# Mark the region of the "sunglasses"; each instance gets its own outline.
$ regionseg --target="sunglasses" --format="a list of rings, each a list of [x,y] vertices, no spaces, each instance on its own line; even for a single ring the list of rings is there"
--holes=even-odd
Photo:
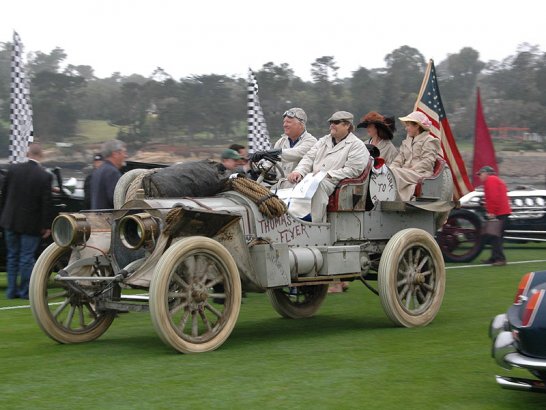
[[[339,125],[340,123],[344,123],[347,121],[339,120],[333,120],[328,122],[330,123],[328,124],[332,124]]]
[[[303,119],[298,117],[295,111],[291,110],[288,110],[283,113],[283,118],[288,116],[290,118],[295,118],[300,121],[303,121]]]

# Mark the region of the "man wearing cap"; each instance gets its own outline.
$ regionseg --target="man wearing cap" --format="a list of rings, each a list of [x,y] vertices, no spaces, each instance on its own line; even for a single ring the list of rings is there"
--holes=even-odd
[[[352,113],[344,111],[337,111],[328,120],[330,127],[330,133],[319,140],[303,157],[294,170],[288,176],[288,180],[292,183],[297,183],[309,173],[315,174],[323,170],[327,172],[326,176],[320,183],[312,199],[311,206],[311,214],[312,222],[324,222],[326,218],[326,209],[328,198],[333,192],[336,186],[342,179],[358,177],[363,171],[369,159],[369,153],[364,143],[352,133],[354,129]]]
[[[93,162],[91,171],[87,176],[84,181],[84,196],[83,209],[91,209],[91,179],[94,172],[97,169],[102,165],[103,158],[101,153],[95,153],[93,157]]]
[[[242,165],[241,167],[241,161],[243,158],[238,152],[232,149],[227,149],[222,152],[221,157],[221,164],[219,168],[220,173],[226,176],[236,173],[247,173]]]
[[[284,133],[281,137],[275,144],[273,150],[263,151],[256,152],[252,157],[253,161],[258,161],[263,158],[271,157],[274,158],[280,156],[281,161],[280,165],[283,171],[285,176],[289,175],[294,169],[303,157],[318,140],[306,130],[307,116],[304,110],[297,107],[293,107],[283,113],[283,127]],[[282,187],[288,187],[285,183]]]
[[[441,145],[438,139],[429,134],[429,130],[432,124],[429,118],[422,112],[415,111],[404,117],[398,119],[404,123],[407,134],[406,138],[401,145],[398,154],[389,167],[395,178],[400,201],[409,201],[414,194],[415,187],[420,178],[432,176],[436,160],[441,154]]]
[[[487,263],[496,266],[501,266],[506,265],[506,258],[503,251],[503,244],[504,228],[509,215],[511,214],[511,209],[506,186],[503,180],[496,175],[492,167],[487,165],[481,168],[477,173],[484,186],[484,190],[486,213],[487,219],[497,219],[502,221],[502,227],[500,236],[492,236],[491,242],[492,250],[491,258],[481,261]]]

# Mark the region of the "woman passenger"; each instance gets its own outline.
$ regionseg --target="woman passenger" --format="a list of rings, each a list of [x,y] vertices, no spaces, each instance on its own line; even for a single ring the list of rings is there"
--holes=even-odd
[[[415,111],[406,116],[398,118],[404,123],[407,134],[406,139],[403,141],[398,154],[389,167],[395,178],[400,199],[403,201],[409,201],[414,194],[415,187],[420,178],[424,177],[428,177],[432,175],[435,162],[437,157],[441,156],[441,147],[440,140],[429,134],[429,130],[432,124],[429,118],[422,112]]]
[[[366,128],[370,139],[365,143],[375,145],[380,150],[380,157],[384,159],[386,165],[390,165],[399,152],[392,142],[393,136],[393,132],[396,130],[393,117],[389,118],[382,115],[377,112],[372,111],[363,116],[357,128]]]

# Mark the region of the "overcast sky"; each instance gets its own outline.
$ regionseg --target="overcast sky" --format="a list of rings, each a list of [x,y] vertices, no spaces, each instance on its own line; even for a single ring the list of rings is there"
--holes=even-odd
[[[326,1],[289,0],[154,0],[6,0],[0,8],[0,42],[12,41],[13,30],[18,32],[27,51],[40,51],[48,53],[56,47],[64,49],[67,54],[66,64],[93,66],[96,76],[104,78],[117,71],[124,75],[136,73],[148,76],[159,66],[176,79],[187,76],[213,73],[246,77],[248,66],[258,71],[265,62],[288,63],[302,79],[310,80],[310,65],[318,57],[332,55],[340,68],[339,77],[346,77],[360,67],[373,68],[384,67],[384,57],[399,46],[408,45],[417,49],[428,59],[433,58],[437,63],[468,45],[479,51],[482,61],[500,60],[516,52],[518,45],[524,42],[539,46],[542,51],[546,51],[546,31],[544,24],[546,4],[536,0],[497,1],[463,0],[454,1],[436,0]]]

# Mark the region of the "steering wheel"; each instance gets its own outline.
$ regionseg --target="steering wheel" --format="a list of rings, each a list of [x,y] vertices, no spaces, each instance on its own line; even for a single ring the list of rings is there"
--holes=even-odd
[[[276,162],[272,162],[268,160],[262,159],[261,161],[255,162],[250,161],[250,165],[251,169],[255,174],[259,175],[256,181],[261,184],[264,180],[272,185],[278,182],[280,178],[285,178],[284,172],[281,166]],[[270,172],[273,170],[274,172]]]

